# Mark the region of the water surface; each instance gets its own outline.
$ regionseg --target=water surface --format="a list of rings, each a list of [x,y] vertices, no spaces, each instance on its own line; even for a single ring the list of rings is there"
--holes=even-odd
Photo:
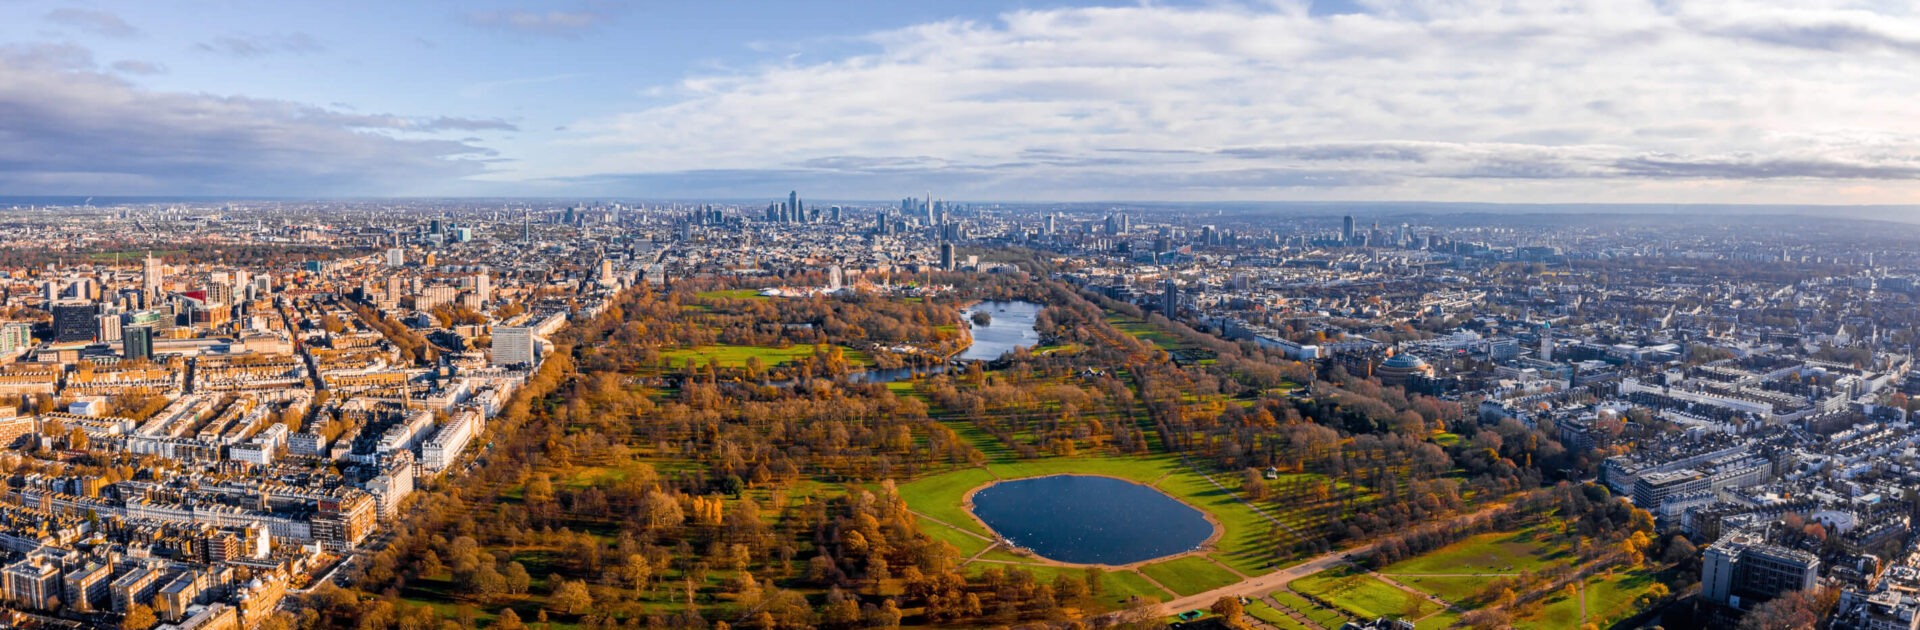
[[[1057,475],[1000,482],[979,490],[972,498],[974,514],[1002,537],[1045,558],[1069,563],[1123,565],[1196,550],[1215,530],[1200,511],[1147,486],[1107,477],[1076,475]]]

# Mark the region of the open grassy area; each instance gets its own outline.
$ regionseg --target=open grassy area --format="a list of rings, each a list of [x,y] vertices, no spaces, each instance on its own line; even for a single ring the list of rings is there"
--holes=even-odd
[[[955,527],[991,538],[991,532],[977,522],[962,504],[965,493],[973,488],[993,482],[994,476],[982,468],[966,468],[919,479],[898,486],[897,491],[912,510],[945,522]],[[921,523],[921,530],[928,530],[928,526],[938,526],[938,523]]]
[[[952,544],[960,551],[962,558],[970,557],[986,549],[991,545],[991,541],[958,529],[937,523],[929,522],[920,522],[918,528],[932,537]]]
[[[1539,611],[1522,619],[1514,619],[1514,627],[1520,629],[1535,629],[1542,630],[1572,628],[1579,628],[1582,624],[1582,613],[1579,596],[1560,591],[1556,591],[1542,601]]]
[[[1542,527],[1533,527],[1514,532],[1479,534],[1432,552],[1396,563],[1379,571],[1384,574],[1441,574],[1514,573],[1538,570],[1571,559],[1571,550],[1551,538],[1549,531]]]
[[[1586,607],[1588,621],[1604,627],[1639,612],[1634,602],[1647,592],[1652,586],[1660,581],[1658,575],[1647,571],[1632,571],[1590,577],[1586,583]]]
[[[1283,630],[1307,630],[1308,626],[1277,610],[1262,601],[1254,601],[1244,607],[1246,614]]]
[[[681,348],[663,351],[660,355],[674,366],[683,366],[687,359],[693,359],[701,366],[705,366],[710,360],[717,361],[721,367],[744,367],[749,357],[758,357],[765,367],[772,367],[800,357],[811,356],[815,347],[807,345],[795,345],[784,348],[760,346],[714,345],[689,348]],[[864,362],[866,356],[850,349],[845,351],[845,355],[850,363]]]
[[[1282,590],[1269,594],[1275,601],[1302,614],[1324,628],[1337,628],[1347,621],[1348,617],[1340,612],[1324,608],[1313,603],[1292,592]]]
[[[1391,576],[1394,580],[1406,585],[1435,595],[1450,602],[1458,603],[1470,598],[1498,577],[1452,577],[1430,576]]]
[[[1452,627],[1460,621],[1460,614],[1448,611],[1439,613],[1416,622],[1416,630],[1441,630]]]
[[[1156,487],[1213,515],[1226,530],[1216,544],[1216,559],[1242,573],[1250,575],[1268,572],[1276,567],[1276,542],[1292,543],[1294,539],[1283,531],[1277,540],[1272,534],[1275,524],[1228,492],[1193,470],[1182,468],[1167,477]]]
[[[1191,595],[1238,582],[1242,578],[1202,557],[1196,556],[1186,556],[1172,560],[1143,566],[1139,571],[1182,596]]]
[[[1440,606],[1423,597],[1419,597],[1365,574],[1343,569],[1332,569],[1290,582],[1289,587],[1294,590],[1340,606],[1353,615],[1360,618],[1393,617],[1418,618],[1440,610]]]
[[[724,290],[706,291],[695,293],[696,297],[703,299],[767,299],[760,295],[761,289],[736,289],[734,290]]]

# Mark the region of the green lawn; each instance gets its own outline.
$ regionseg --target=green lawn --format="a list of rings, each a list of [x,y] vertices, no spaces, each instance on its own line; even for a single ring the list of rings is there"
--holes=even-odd
[[[1146,599],[1165,602],[1171,600],[1173,595],[1156,586],[1146,578],[1136,571],[1113,571],[1105,573],[1102,580],[1103,590],[1101,598],[1123,602],[1133,595],[1138,595]],[[1107,584],[1112,584],[1115,588],[1107,589]]]
[[[1488,584],[1499,578],[1489,577],[1444,577],[1422,576],[1391,576],[1394,580],[1406,585],[1435,595],[1450,602],[1459,603],[1472,597]]]
[[[1603,627],[1639,612],[1634,606],[1636,600],[1659,581],[1657,575],[1646,571],[1616,572],[1613,576],[1597,575],[1589,578],[1586,584],[1586,605],[1589,621]]]
[[[687,359],[694,359],[702,368],[711,360],[717,360],[721,367],[744,367],[749,357],[758,357],[765,367],[773,367],[791,360],[813,355],[814,345],[795,345],[784,348],[760,346],[716,345],[690,348],[681,348],[663,351],[660,355],[675,367],[683,367]],[[845,355],[850,363],[858,362],[860,355],[851,350],[847,350]]]
[[[1078,474],[1107,475],[1149,484],[1170,472],[1185,467],[1177,458],[1168,456],[1130,457],[1094,456],[1057,457],[1025,460],[1013,459],[999,463],[990,463],[987,467],[1002,479],[1012,479],[1060,474]]]
[[[1198,473],[1183,467],[1167,477],[1155,487],[1213,515],[1226,530],[1216,544],[1216,559],[1242,573],[1250,575],[1269,572],[1276,559],[1276,543],[1289,546],[1296,540],[1283,530],[1277,541],[1271,534],[1275,525],[1230,493],[1216,486]],[[1233,482],[1222,479],[1223,485]]]
[[[1552,539],[1544,527],[1533,527],[1516,532],[1479,534],[1432,552],[1396,563],[1380,570],[1384,574],[1440,574],[1515,573],[1540,570],[1571,558],[1571,551]]]
[[[1560,591],[1556,591],[1542,601],[1542,606],[1538,612],[1525,618],[1514,620],[1514,627],[1520,629],[1554,630],[1580,627],[1582,616],[1579,597],[1575,595],[1568,595]]]
[[[1301,613],[1324,628],[1337,628],[1349,618],[1339,612],[1321,607],[1309,601],[1290,591],[1282,590],[1269,594],[1274,600]]]
[[[970,557],[987,548],[992,542],[958,529],[933,522],[921,519],[917,522],[920,530],[932,537],[952,544],[960,550],[962,559]]]
[[[706,291],[695,293],[696,297],[703,299],[765,299],[765,297],[760,295],[761,289],[738,289],[734,290],[724,290]]]
[[[1245,611],[1248,615],[1284,630],[1307,630],[1307,626],[1295,620],[1286,614],[1273,608],[1262,601],[1255,601],[1245,606]]]
[[[1143,566],[1139,571],[1182,596],[1192,595],[1238,582],[1242,578],[1202,557],[1188,556],[1177,559]]]
[[[1452,627],[1460,621],[1459,614],[1448,611],[1437,614],[1417,622],[1416,626],[1416,630],[1441,630]]]
[[[1354,616],[1367,619],[1379,617],[1394,617],[1417,618],[1441,610],[1440,606],[1422,597],[1418,597],[1363,573],[1354,572],[1347,569],[1330,569],[1292,582],[1288,585],[1293,590],[1314,596],[1341,607]]]
[[[994,482],[994,476],[981,468],[966,468],[919,479],[898,486],[897,491],[907,503],[910,509],[943,521],[955,527],[991,538],[992,533],[978,523],[962,504],[965,493],[974,488]],[[927,530],[929,526],[939,526],[935,523],[922,523],[921,529]]]

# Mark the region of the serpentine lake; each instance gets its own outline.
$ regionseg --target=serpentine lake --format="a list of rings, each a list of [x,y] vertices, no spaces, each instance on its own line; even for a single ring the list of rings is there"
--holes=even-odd
[[[1155,559],[1197,549],[1211,537],[1215,527],[1200,511],[1150,487],[1110,477],[1078,475],[1057,475],[998,482],[981,489],[972,495],[972,512],[998,535],[1045,558],[1066,563],[1120,565]]]

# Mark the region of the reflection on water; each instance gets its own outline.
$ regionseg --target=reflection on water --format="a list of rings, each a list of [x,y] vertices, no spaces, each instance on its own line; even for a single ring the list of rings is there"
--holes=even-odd
[[[1034,327],[1043,305],[1024,301],[1005,302],[981,302],[962,312],[963,325],[971,326],[972,344],[955,357],[961,360],[991,361],[1019,347],[1032,347],[1040,342],[1039,334]],[[946,365],[916,368],[873,369],[847,374],[847,381],[855,383],[888,382],[912,379],[915,374],[933,374],[946,372]],[[985,326],[973,325],[971,317],[977,311],[988,312],[992,320]],[[776,386],[790,385],[791,381],[778,381],[769,384]]]
[[[1037,345],[1041,339],[1034,327],[1042,305],[1023,301],[1008,302],[981,302],[963,312],[963,321],[972,327],[973,343],[957,357],[963,360],[978,360],[991,361],[1019,347],[1031,347]],[[991,318],[990,323],[984,326],[972,324],[972,315],[977,312],[987,312]]]
[[[1149,487],[1108,477],[1069,475],[1058,475],[1000,482],[973,494],[974,514],[1004,538],[1043,557],[1070,563],[1121,565],[1163,557],[1196,549],[1210,537],[1214,528],[1199,511]]]

